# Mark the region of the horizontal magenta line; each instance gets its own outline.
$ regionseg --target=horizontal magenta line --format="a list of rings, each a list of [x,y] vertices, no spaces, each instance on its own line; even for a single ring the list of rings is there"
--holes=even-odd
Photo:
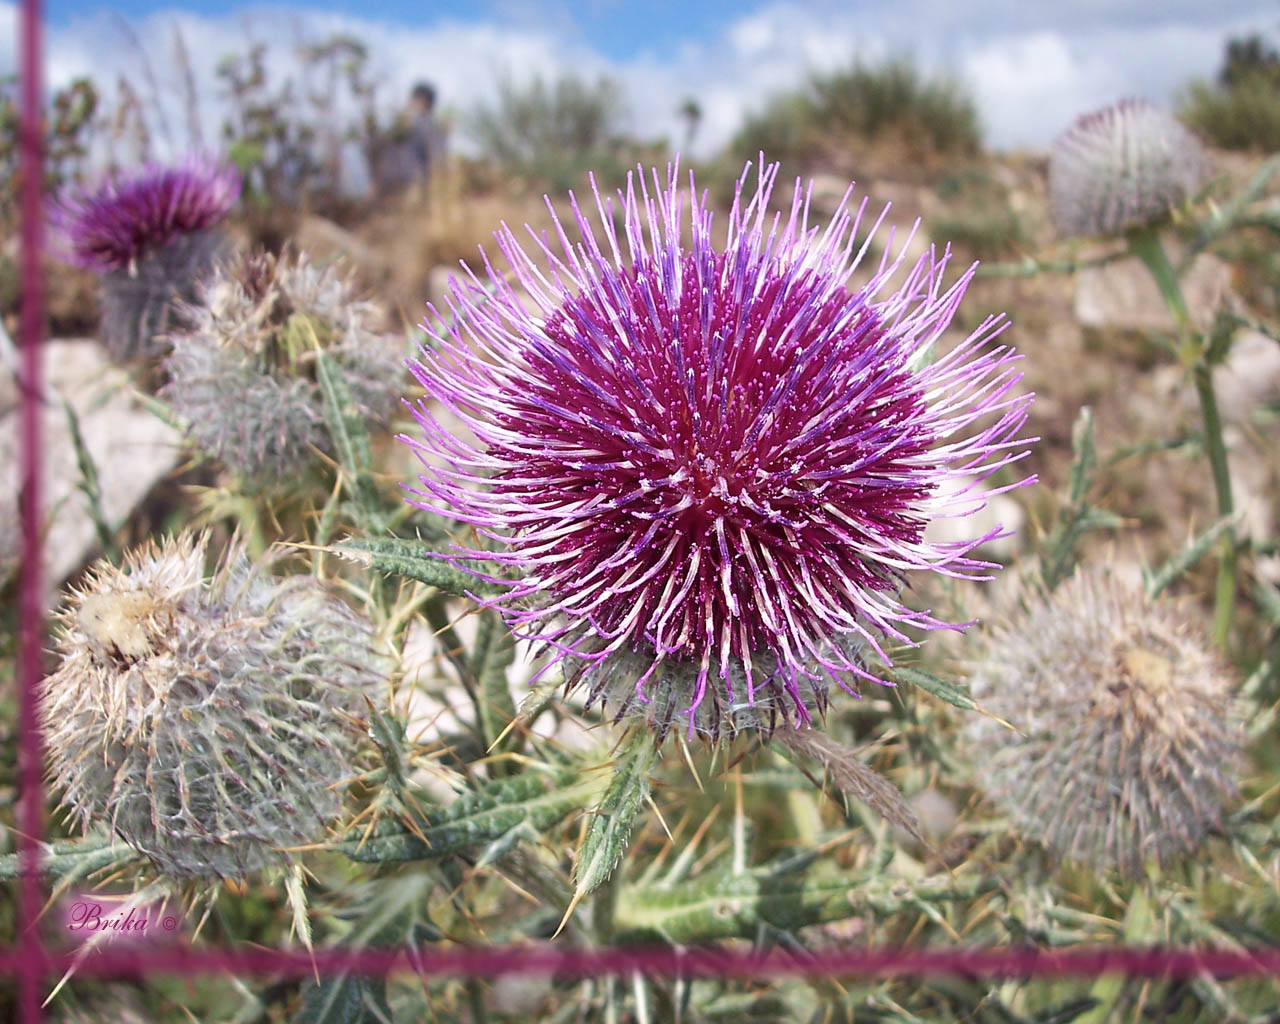
[[[311,954],[301,951],[203,949],[181,946],[161,949],[151,944],[136,950],[99,950],[75,967],[77,976],[144,978],[156,974],[189,973],[283,974],[299,976],[342,973],[377,975],[399,972],[438,975],[558,974],[577,977],[638,971],[666,975],[763,977],[818,975],[856,976],[947,975],[1042,978],[1089,977],[1108,972],[1148,978],[1186,978],[1207,973],[1217,977],[1280,975],[1280,947],[1242,951],[1151,948],[1095,947],[1054,950],[1006,948],[934,949],[847,948],[802,954],[778,949],[762,953],[646,947],[581,950],[512,947],[493,949],[318,950]],[[30,972],[35,966],[31,950],[0,954],[0,973]],[[59,975],[73,965],[76,953],[44,951],[45,973]]]

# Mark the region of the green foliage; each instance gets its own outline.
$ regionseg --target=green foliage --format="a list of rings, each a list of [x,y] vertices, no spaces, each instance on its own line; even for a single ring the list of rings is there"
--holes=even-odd
[[[1238,150],[1280,151],[1280,92],[1273,72],[1255,70],[1239,75],[1230,87],[1212,84],[1202,80],[1191,83],[1180,105],[1179,113],[1185,123],[1220,148]]]
[[[928,220],[928,230],[932,238],[971,250],[973,256],[985,260],[1011,257],[1027,249],[1030,240],[1021,218],[1011,205],[1010,190],[999,183],[981,166],[977,163],[950,174],[939,182],[936,193],[943,202],[943,209]]]
[[[484,156],[498,165],[506,174],[543,189],[559,193],[582,185],[589,170],[604,182],[616,182],[641,149],[625,132],[626,109],[619,83],[605,76],[592,81],[566,74],[550,82],[540,76],[523,85],[506,78],[501,81],[493,104],[474,107],[465,124]]]
[[[637,814],[650,793],[650,772],[658,756],[658,746],[646,729],[637,729],[615,764],[613,778],[599,803],[593,810],[576,865],[577,897],[589,894],[610,876],[625,852]]]
[[[1256,33],[1249,36],[1229,39],[1216,81],[1196,80],[1188,86],[1180,104],[1180,115],[1187,125],[1221,148],[1240,150],[1280,151],[1280,54]]]
[[[279,204],[318,204],[323,208],[337,207],[342,186],[342,149],[354,141],[372,165],[390,129],[378,112],[378,80],[371,74],[369,49],[363,40],[338,32],[322,39],[300,41],[296,53],[301,68],[298,78],[277,79],[268,65],[266,43],[253,42],[245,52],[225,55],[216,68],[222,96],[230,106],[220,132],[230,157],[245,175],[247,201],[264,211]],[[334,113],[345,108],[355,112],[345,119]]]
[[[441,558],[436,550],[424,542],[399,538],[381,538],[362,537],[348,539],[337,549],[337,553],[361,562],[383,573],[398,575],[437,588],[446,593],[456,596],[493,594],[498,590],[495,586],[456,568]]]
[[[804,163],[833,150],[884,138],[935,154],[972,155],[981,148],[981,132],[975,104],[960,84],[945,77],[925,77],[910,60],[899,58],[878,65],[859,60],[838,71],[812,74],[804,89],[775,96],[760,113],[749,116],[730,144],[731,153],[743,159],[753,159],[761,151],[770,159]]]
[[[520,837],[535,838],[585,806],[609,781],[607,774],[598,771],[585,774],[573,767],[557,769],[546,773],[531,772],[485,784],[435,814],[423,814],[421,821],[389,821],[370,830],[356,829],[332,845],[356,862],[377,863],[441,858],[458,852],[511,842]]]
[[[46,190],[55,190],[79,176],[97,123],[95,119],[99,106],[99,93],[91,80],[81,77],[54,92],[46,117],[44,164]],[[0,76],[0,223],[9,223],[17,214],[22,177],[20,172],[19,101],[16,75]]]

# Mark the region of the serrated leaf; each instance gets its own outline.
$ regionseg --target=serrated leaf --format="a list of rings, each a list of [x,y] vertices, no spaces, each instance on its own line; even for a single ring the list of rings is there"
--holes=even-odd
[[[341,464],[353,480],[370,468],[372,460],[368,433],[340,368],[330,360],[323,350],[317,348],[315,352],[316,377],[323,393],[326,422]]]
[[[137,852],[127,845],[103,839],[92,838],[73,842],[45,845],[41,853],[39,869],[40,876],[54,879],[81,878],[103,869],[121,864],[138,856]],[[0,856],[0,881],[11,881],[19,878],[21,867],[20,854],[16,852]]]
[[[493,843],[523,824],[538,832],[554,827],[571,814],[588,806],[604,788],[608,780],[603,772],[584,772],[575,766],[548,773],[526,772],[518,776],[493,781],[468,794],[411,828],[403,822],[392,821],[376,828],[366,838],[362,829],[354,830],[331,846],[354,861],[370,863],[432,859]]]
[[[64,399],[62,403],[68,420],[79,476],[77,487],[86,499],[99,545],[104,557],[113,558],[115,551],[113,533],[107,521],[102,505],[99,473],[95,462],[84,441],[78,417],[72,405]]]
[[[1073,460],[1069,468],[1068,491],[1070,501],[1075,504],[1083,502],[1091,486],[1096,466],[1096,451],[1093,438],[1093,420],[1091,407],[1082,405],[1072,429]]]
[[[1273,624],[1280,625],[1280,592],[1275,585],[1257,578],[1253,590],[1254,596],[1259,608]]]
[[[954,706],[967,710],[981,710],[980,706],[961,685],[944,680],[922,669],[903,666],[896,666],[891,669],[892,678],[923,690]]]
[[[387,1000],[386,978],[345,975],[322,980],[319,984],[309,980],[302,990],[302,1004],[293,1019],[295,1024],[395,1024]]]
[[[591,892],[608,878],[625,852],[637,813],[651,791],[650,772],[660,755],[659,749],[652,736],[646,730],[636,730],[615,763],[612,778],[600,801],[592,811],[575,868],[575,902]]]
[[[1161,593],[1191,566],[1207,553],[1212,544],[1233,524],[1235,516],[1227,516],[1219,519],[1207,529],[1190,540],[1184,547],[1157,570],[1153,572],[1144,569],[1143,574],[1148,597],[1155,597]]]
[[[371,529],[380,529],[383,524],[381,502],[371,475],[372,456],[367,428],[340,368],[318,347],[315,351],[316,377],[322,388],[326,423],[342,468],[344,484],[356,506],[361,522]]]
[[[337,546],[326,550],[369,566],[383,573],[402,576],[437,588],[455,596],[498,594],[500,587],[454,566],[423,541],[400,538],[359,537],[345,539]]]
[[[353,950],[417,948],[425,943],[438,942],[441,935],[426,913],[429,895],[436,878],[425,872],[408,872],[365,883],[364,890],[350,895],[351,909],[338,915],[345,920],[358,914],[356,926],[338,944],[340,948]],[[355,976],[344,972],[304,986],[302,1005],[294,1019],[294,1024],[386,1024],[393,1021],[387,1000],[385,979]]]
[[[480,615],[480,621],[468,664],[468,669],[476,685],[477,713],[482,742],[486,750],[492,752],[498,738],[517,715],[506,673],[515,658],[515,644],[513,636],[498,612],[487,608]]]
[[[731,938],[754,939],[762,925],[791,933],[808,926],[861,917],[869,913],[886,916],[919,910],[920,905],[971,899],[1000,885],[993,875],[928,878],[914,884],[895,874],[856,878],[828,867],[797,876],[779,876],[762,867],[739,875],[727,870],[667,888],[650,885],[624,885],[615,907],[615,923],[619,940],[638,940],[658,936],[670,943],[690,945]]]

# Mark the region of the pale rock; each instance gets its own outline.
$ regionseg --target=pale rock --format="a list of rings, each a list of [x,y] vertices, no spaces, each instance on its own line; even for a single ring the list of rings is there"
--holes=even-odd
[[[424,621],[418,619],[408,628],[402,654],[403,676],[405,683],[403,702],[408,721],[407,736],[411,742],[428,744],[441,734],[453,734],[469,731],[475,721],[474,707],[464,688],[454,681],[438,640]],[[602,738],[583,725],[573,713],[559,715],[539,714],[530,727],[533,734],[563,748],[585,751],[599,749]],[[507,669],[507,682],[514,706],[518,709],[532,696],[531,679],[537,667],[529,652],[529,643],[517,642],[515,662]],[[455,629],[464,648],[469,650],[473,645],[478,617],[464,614],[455,623]],[[582,694],[580,689],[567,698],[559,690],[554,699],[572,711],[581,709]],[[453,785],[452,778],[421,780],[446,803],[450,798],[439,787]],[[551,681],[545,676],[538,685]]]
[[[93,340],[52,340],[44,346],[44,375],[47,400],[43,412],[43,506],[46,526],[43,550],[43,575],[51,603],[53,589],[82,564],[96,545],[96,533],[86,498],[78,487],[81,478],[67,415],[62,403],[64,398],[75,411],[86,448],[97,469],[103,515],[110,529],[118,529],[157,483],[174,468],[179,459],[181,438],[175,429],[141,407],[132,394],[128,376],[108,361],[104,350]],[[0,537],[19,538],[19,409],[11,408],[0,419],[0,463],[9,466],[10,484],[0,496]],[[3,372],[12,375],[12,364]],[[9,560],[0,552],[0,563]]]
[[[937,843],[948,838],[954,832],[959,820],[959,814],[953,801],[935,788],[926,787],[907,799],[908,804],[915,815],[922,834],[929,843]],[[897,844],[912,847],[916,845],[914,838],[904,829],[896,825],[890,830]]]
[[[1007,495],[996,495],[982,504],[976,501],[965,502],[959,496],[972,481],[949,477],[942,486],[942,491],[949,497],[957,497],[958,511],[968,511],[969,515],[933,518],[925,528],[924,538],[927,543],[956,543],[970,541],[1000,527],[1003,534],[977,548],[975,554],[1002,562],[1010,560],[1016,551],[1016,537],[1025,520],[1025,514],[1020,504]]]
[[[1280,342],[1255,331],[1243,331],[1235,338],[1227,359],[1215,372],[1214,381],[1220,412],[1225,423],[1246,424],[1257,407],[1280,394]]]
[[[315,262],[323,264],[342,263],[356,271],[363,285],[369,285],[384,278],[390,269],[382,255],[350,232],[330,220],[314,215],[306,215],[300,221],[293,237],[293,245],[300,251],[307,253]]]
[[[425,290],[427,299],[435,308],[440,315],[446,317],[450,316],[447,296],[451,294],[450,281],[455,277],[465,276],[460,266],[437,265],[431,268],[427,273],[425,281]]]
[[[1076,275],[1075,314],[1081,325],[1090,328],[1108,328],[1144,331],[1174,331],[1174,323],[1146,266],[1135,258],[1128,258],[1100,266],[1083,269]],[[1193,320],[1200,329],[1208,329],[1231,284],[1231,267],[1223,261],[1208,254],[1201,254],[1181,279],[1182,291]]]
[[[534,1020],[546,1003],[552,992],[553,980],[549,973],[503,973],[494,978],[490,986],[488,1004],[494,1012],[519,1019]],[[523,948],[533,950],[540,947],[547,952],[554,952],[554,948],[548,943],[541,943]]]

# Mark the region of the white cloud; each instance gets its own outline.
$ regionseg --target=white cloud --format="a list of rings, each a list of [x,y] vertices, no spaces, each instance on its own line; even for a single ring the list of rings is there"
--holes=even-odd
[[[690,40],[668,53],[645,52],[626,61],[612,61],[592,50],[581,32],[563,24],[538,22],[531,16],[484,22],[445,21],[428,28],[405,27],[371,17],[272,8],[211,18],[176,12],[159,12],[133,25],[137,46],[115,17],[80,19],[47,33],[48,80],[54,88],[81,74],[91,74],[110,91],[118,74],[127,74],[147,104],[155,102],[142,73],[144,54],[154,68],[159,101],[178,150],[186,143],[182,81],[172,56],[175,23],[186,40],[200,96],[199,114],[210,142],[220,119],[215,68],[223,54],[245,51],[249,38],[268,43],[271,74],[298,73],[292,52],[299,41],[346,31],[368,42],[381,82],[384,107],[399,106],[415,81],[427,77],[437,85],[443,105],[456,111],[492,97],[498,80],[559,73],[610,74],[621,80],[632,107],[631,128],[643,137],[665,136],[679,146],[685,130],[676,110],[684,96],[696,96],[704,112],[696,149],[704,155],[727,141],[746,112],[760,108],[772,92],[801,84],[809,70],[833,67],[857,55],[870,60],[909,51],[928,69],[956,72],[972,86],[991,144],[1000,147],[1043,147],[1075,114],[1130,93],[1166,102],[1189,77],[1213,73],[1228,35],[1272,28],[1272,5],[1254,0],[1224,0],[1212,10],[1194,0],[1081,0],[1050,5],[978,0],[959,6],[946,0],[876,0],[855,6],[824,0],[774,3],[727,22],[715,38]],[[16,9],[9,0],[0,0],[0,42],[13,33]],[[0,72],[7,55],[0,45]]]

